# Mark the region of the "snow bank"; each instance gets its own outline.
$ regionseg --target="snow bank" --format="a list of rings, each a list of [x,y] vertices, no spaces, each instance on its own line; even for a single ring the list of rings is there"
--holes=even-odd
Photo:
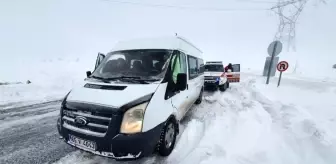
[[[181,158],[173,154],[168,158],[177,163],[233,163],[280,164],[284,163],[293,164],[299,163],[314,164],[330,164],[336,162],[335,154],[336,150],[335,122],[333,121],[336,117],[334,110],[335,104],[331,99],[336,94],[328,92],[327,86],[306,91],[292,90],[285,87],[280,88],[264,87],[264,78],[257,79],[254,77],[247,79],[242,83],[234,86],[226,93],[222,94],[221,98],[203,107],[197,107],[193,114],[196,120],[200,117],[204,117],[205,130],[204,135],[194,150],[187,155]],[[311,104],[308,101],[315,98],[316,96],[324,99]],[[312,86],[317,85],[313,82],[307,82],[300,85]],[[178,154],[184,151],[185,146],[180,151],[178,146],[174,153]],[[315,96],[317,89],[326,91]],[[297,96],[307,100],[305,101],[297,102]],[[280,98],[286,94],[287,101]],[[296,85],[289,85],[289,87],[295,88]],[[323,104],[323,110],[318,104]],[[297,103],[293,104],[289,100]],[[321,114],[316,115],[317,111]]]

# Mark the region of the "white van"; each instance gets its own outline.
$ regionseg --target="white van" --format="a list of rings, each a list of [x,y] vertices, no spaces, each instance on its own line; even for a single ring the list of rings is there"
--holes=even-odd
[[[134,159],[149,155],[155,152],[163,156],[168,156],[173,150],[179,130],[179,122],[184,116],[193,104],[200,104],[202,99],[204,80],[204,65],[201,51],[196,47],[181,37],[176,36],[157,38],[137,39],[118,43],[113,50],[105,55],[100,53],[97,58],[94,71],[88,71],[84,85],[71,90],[63,100],[57,125],[59,133],[66,143],[83,150],[99,155],[113,158],[118,160],[127,159]]]
[[[224,66],[222,61],[207,61],[205,65],[205,71],[204,76],[205,74],[205,79],[204,84],[205,82],[205,87],[214,87],[218,88],[222,91],[224,91],[229,87],[229,83],[227,77],[225,73]]]

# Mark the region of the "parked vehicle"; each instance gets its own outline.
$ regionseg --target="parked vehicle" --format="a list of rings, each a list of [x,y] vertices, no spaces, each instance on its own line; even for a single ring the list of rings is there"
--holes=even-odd
[[[219,61],[207,61],[205,65],[205,71],[204,76],[205,74],[205,79],[204,83],[205,87],[214,87],[218,88],[222,91],[224,91],[229,87],[229,83],[226,76],[223,64],[223,62]]]
[[[172,151],[176,142],[176,137],[179,132],[179,123],[193,104],[201,104],[204,82],[204,66],[201,50],[182,37],[174,37],[146,38],[119,42],[112,51],[106,54],[99,53],[96,62],[94,72],[88,71],[83,85],[72,89],[65,97],[61,105],[60,114],[57,125],[59,133],[66,143],[75,147],[95,154],[120,160],[125,159],[135,159],[150,155],[155,152],[162,156],[168,156]]]

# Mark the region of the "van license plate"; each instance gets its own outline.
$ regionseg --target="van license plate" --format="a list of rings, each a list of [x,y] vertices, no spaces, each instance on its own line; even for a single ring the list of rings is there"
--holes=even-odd
[[[208,83],[215,83],[215,81],[206,80],[205,82]]]
[[[71,144],[76,146],[76,147],[92,150],[96,150],[96,143],[92,141],[85,140],[74,136],[73,135],[69,135],[69,140],[67,141]]]

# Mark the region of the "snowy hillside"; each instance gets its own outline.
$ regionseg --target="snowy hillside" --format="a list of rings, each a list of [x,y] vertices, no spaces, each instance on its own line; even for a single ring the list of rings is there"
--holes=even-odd
[[[50,59],[46,60],[36,61],[32,64],[30,62],[29,67],[17,67],[13,70],[9,72],[5,70],[0,71],[4,82],[19,82],[22,84],[8,85],[0,85],[0,111],[2,106],[6,106],[6,108],[17,106],[27,105],[32,104],[54,100],[58,100],[64,97],[64,96],[71,88],[77,84],[81,83],[86,76],[86,70],[92,70],[95,62],[86,62],[85,57],[84,59],[76,58],[57,58],[55,59]],[[27,79],[33,83],[29,84],[26,84]],[[25,63],[20,63],[23,65]]]

